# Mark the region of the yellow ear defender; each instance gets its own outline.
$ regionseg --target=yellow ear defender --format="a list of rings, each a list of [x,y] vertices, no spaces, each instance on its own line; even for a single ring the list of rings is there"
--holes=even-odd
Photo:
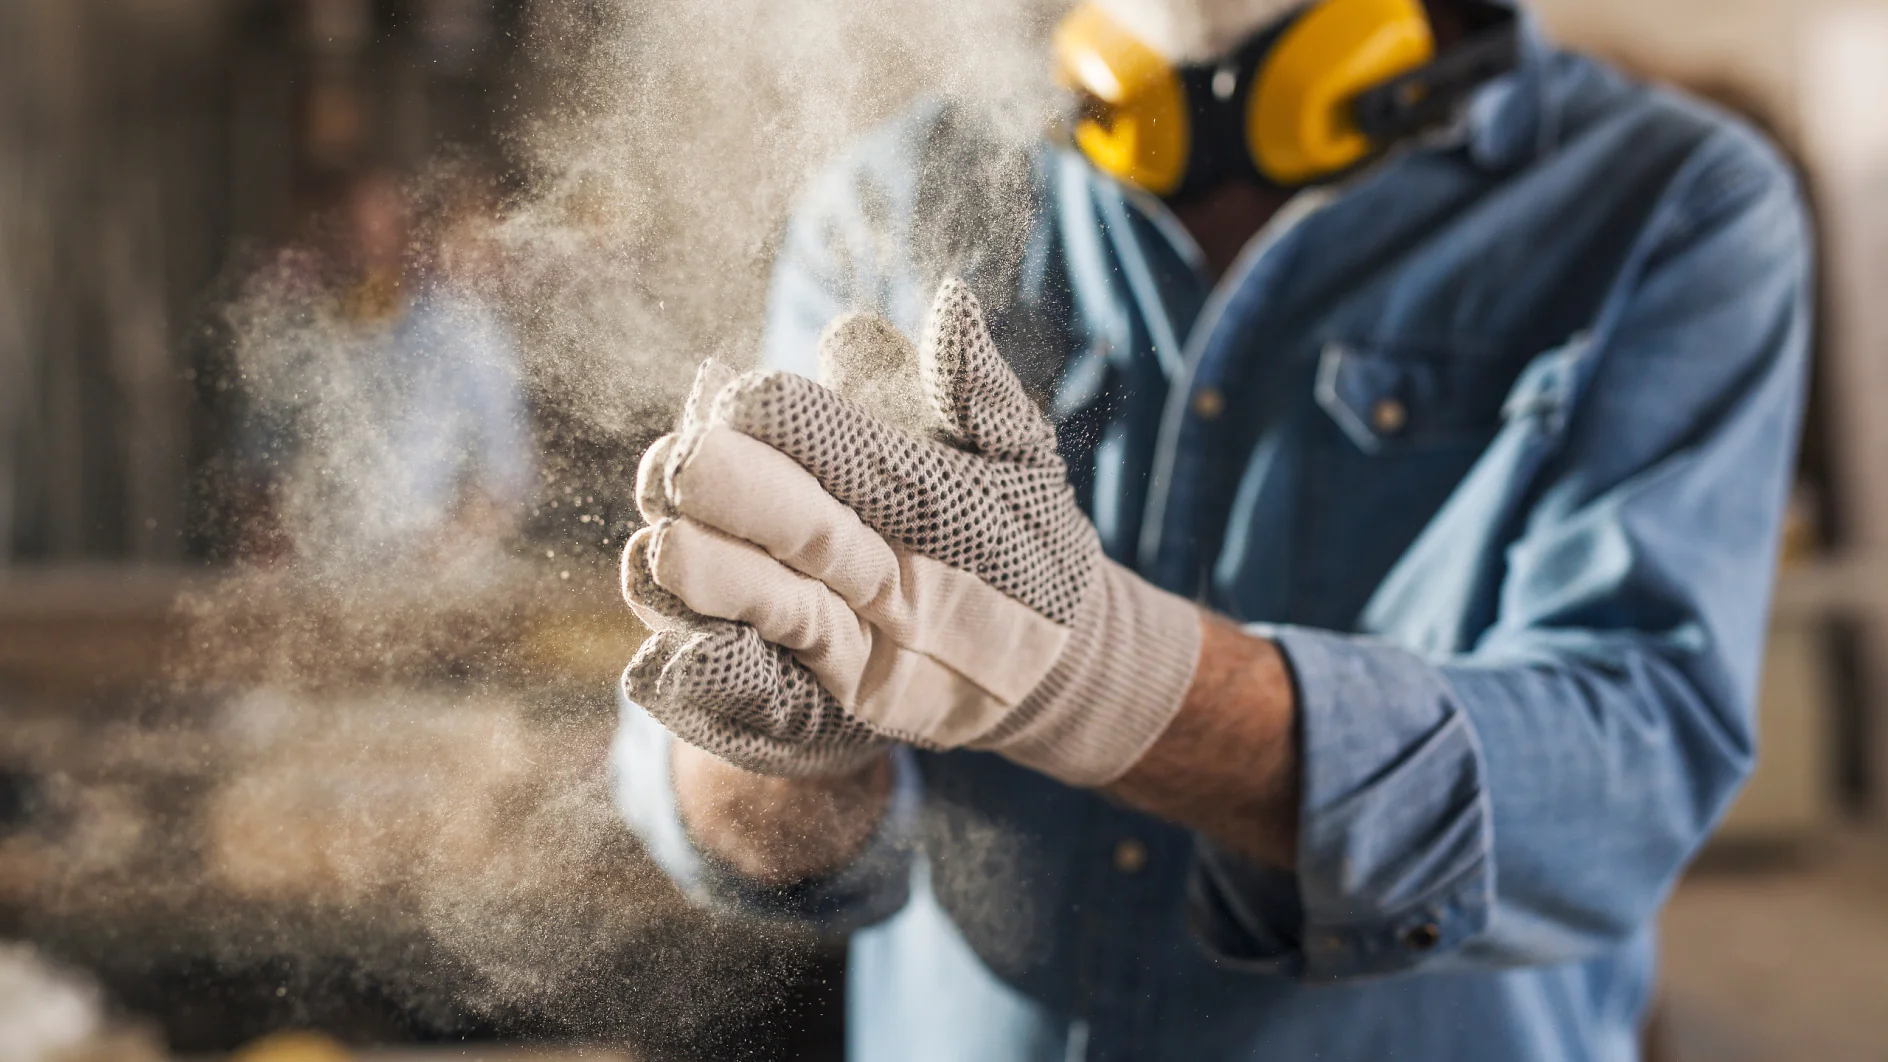
[[[1253,37],[1215,64],[1174,66],[1093,3],[1079,5],[1057,26],[1053,43],[1059,78],[1080,100],[1071,138],[1093,164],[1107,174],[1161,196],[1181,199],[1235,177],[1288,189],[1329,180],[1352,170],[1395,143],[1446,121],[1477,86],[1515,67],[1518,45],[1512,10],[1477,2],[1467,39],[1441,57],[1422,0],[1317,0]]]

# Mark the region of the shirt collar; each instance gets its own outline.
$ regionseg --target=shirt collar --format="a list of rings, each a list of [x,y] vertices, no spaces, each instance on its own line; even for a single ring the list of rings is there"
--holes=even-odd
[[[1548,152],[1559,136],[1559,106],[1548,82],[1553,50],[1532,10],[1510,0],[1495,1],[1516,10],[1519,35],[1519,63],[1513,71],[1487,84],[1470,99],[1464,119],[1466,146],[1470,158],[1478,165],[1495,171],[1517,167]]]

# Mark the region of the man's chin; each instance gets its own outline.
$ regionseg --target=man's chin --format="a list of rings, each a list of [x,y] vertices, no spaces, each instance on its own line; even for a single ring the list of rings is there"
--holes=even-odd
[[[1229,53],[1248,38],[1290,12],[1305,5],[1306,0],[1094,0],[1097,4],[1133,35],[1175,65],[1201,63]]]

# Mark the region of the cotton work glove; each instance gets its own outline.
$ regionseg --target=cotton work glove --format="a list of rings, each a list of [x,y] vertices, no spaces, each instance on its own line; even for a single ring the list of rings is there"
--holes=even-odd
[[[796,374],[763,371],[734,377],[711,364],[700,374],[680,431],[651,446],[638,473],[638,501],[650,525],[633,537],[624,556],[624,594],[654,632],[624,674],[628,693],[684,740],[750,769],[791,776],[846,769],[878,754],[888,742],[990,749],[1073,785],[1100,785],[1122,775],[1163,731],[1189,687],[1200,647],[1199,616],[1192,603],[1154,587],[1103,556],[1094,528],[1078,507],[1050,425],[995,348],[975,299],[961,281],[947,280],[939,292],[920,352],[877,317],[854,316],[837,321],[822,341],[822,376],[859,394],[857,402]]]

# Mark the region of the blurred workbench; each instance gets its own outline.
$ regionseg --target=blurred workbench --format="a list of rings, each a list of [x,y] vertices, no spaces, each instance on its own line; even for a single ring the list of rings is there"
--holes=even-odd
[[[239,683],[292,675],[297,681],[379,679],[400,675],[474,674],[574,685],[610,683],[633,651],[642,632],[618,596],[615,573],[595,561],[575,570],[566,560],[561,566],[513,564],[484,578],[440,586],[421,571],[317,579],[265,572],[233,573],[110,566],[0,569],[0,683],[40,689],[77,690],[146,685],[156,680]]]
[[[1680,884],[1661,917],[1660,1044],[1653,1062],[1881,1062],[1888,1054],[1888,928],[1888,846],[1874,830],[1828,830],[1788,860],[1746,861],[1733,852],[1707,856]]]
[[[614,681],[642,634],[618,598],[614,571],[557,564],[496,569],[457,581],[390,575],[341,580],[97,568],[0,574],[0,936],[30,940],[55,960],[91,971],[119,1005],[159,1020],[172,1050],[219,1052],[275,1029],[313,1025],[360,1044],[421,1038],[566,1037],[632,1045],[666,1058],[773,1023],[775,1041],[782,1009],[809,989],[823,994],[807,1011],[832,1011],[834,960],[799,938],[716,921],[689,906],[641,852],[611,801],[608,750],[616,715]],[[781,1057],[778,1051],[742,1049],[729,1057]]]

